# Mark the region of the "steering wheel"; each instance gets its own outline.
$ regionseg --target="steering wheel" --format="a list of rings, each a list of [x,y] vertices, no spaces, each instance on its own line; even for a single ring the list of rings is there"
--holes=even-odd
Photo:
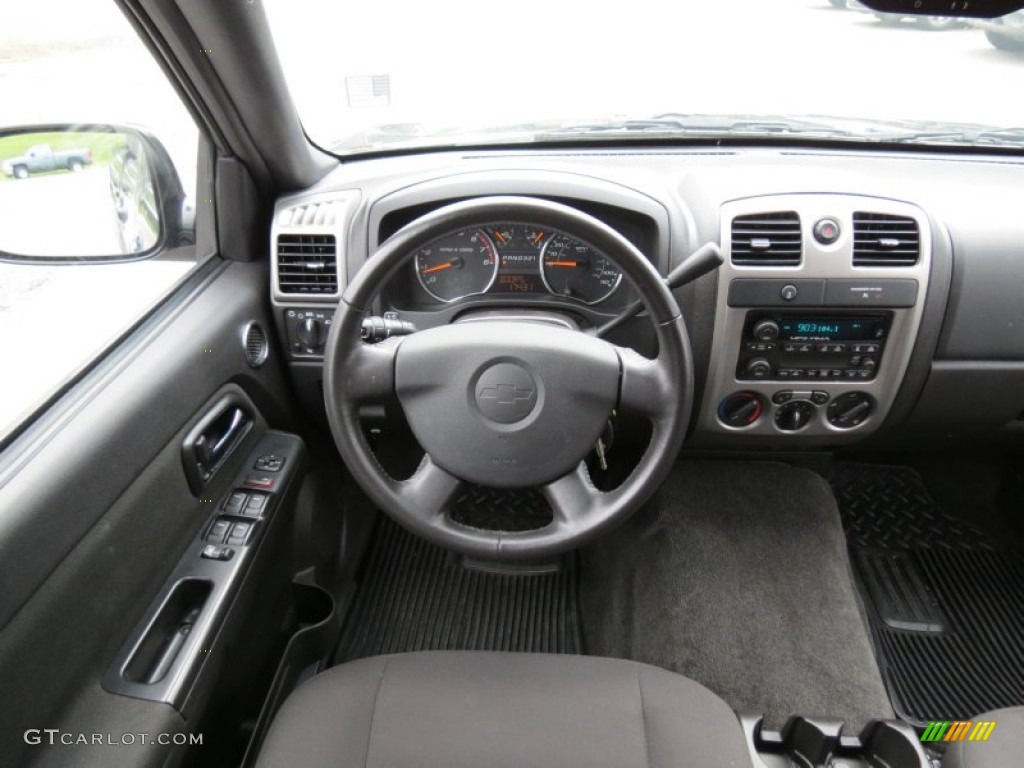
[[[693,369],[687,331],[677,303],[653,265],[624,237],[593,217],[565,205],[525,197],[488,197],[449,205],[417,219],[387,240],[359,271],[341,297],[326,344],[324,392],[331,431],[344,462],[368,496],[403,527],[439,545],[464,554],[487,559],[529,560],[576,548],[629,517],[658,488],[672,466],[685,435],[693,400]],[[656,331],[659,353],[653,360],[584,332],[527,319],[454,323],[369,345],[361,340],[362,321],[377,294],[416,251],[444,234],[500,221],[527,222],[572,234],[610,257],[635,285]],[[464,482],[500,488],[539,488],[552,510],[553,520],[543,528],[521,532],[484,531],[453,522],[447,508]],[[604,493],[594,486],[584,463],[615,408],[642,415],[651,422],[651,440],[637,466],[618,488]],[[407,480],[396,480],[383,469],[365,439],[357,414],[361,405],[396,395],[426,456]]]

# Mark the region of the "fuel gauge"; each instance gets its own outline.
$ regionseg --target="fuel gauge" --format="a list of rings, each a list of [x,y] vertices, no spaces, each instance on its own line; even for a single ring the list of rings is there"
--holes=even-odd
[[[527,245],[535,249],[540,250],[549,238],[552,233],[550,231],[535,227],[527,227],[525,231],[525,241]]]
[[[515,233],[513,227],[508,225],[499,225],[488,228],[488,232],[498,249],[502,250],[512,244],[515,238]]]

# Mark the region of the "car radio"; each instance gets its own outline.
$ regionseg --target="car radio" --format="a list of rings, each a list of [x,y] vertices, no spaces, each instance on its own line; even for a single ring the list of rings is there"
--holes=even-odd
[[[878,372],[892,318],[892,313],[823,313],[750,311],[745,320],[736,373],[738,380],[778,380],[801,381],[830,380],[872,380]]]

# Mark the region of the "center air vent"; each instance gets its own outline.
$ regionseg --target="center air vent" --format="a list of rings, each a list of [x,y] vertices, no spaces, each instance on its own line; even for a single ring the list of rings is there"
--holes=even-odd
[[[731,259],[733,264],[753,266],[792,266],[799,265],[801,258],[801,226],[798,214],[792,211],[738,216],[732,221],[732,242]]]
[[[336,239],[334,235],[319,235],[279,234],[277,244],[278,284],[281,292],[289,294],[334,294],[338,289]]]
[[[916,220],[910,217],[876,213],[855,212],[853,217],[854,227],[853,267],[889,267],[912,266],[917,263],[920,253],[920,232]]]

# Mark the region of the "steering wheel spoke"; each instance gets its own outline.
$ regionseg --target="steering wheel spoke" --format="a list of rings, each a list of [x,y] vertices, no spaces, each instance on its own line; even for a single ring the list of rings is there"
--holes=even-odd
[[[542,492],[552,509],[555,525],[564,528],[580,523],[584,512],[592,508],[596,496],[600,495],[600,491],[593,485],[584,462],[580,462],[574,470],[544,486]]]
[[[395,386],[395,367],[397,350],[402,340],[399,336],[374,344],[361,343],[354,353],[343,374],[347,377],[346,385],[349,396],[358,403],[383,399],[393,395]]]
[[[619,405],[622,409],[651,418],[659,416],[665,412],[666,399],[670,397],[678,397],[679,393],[671,393],[666,386],[665,372],[658,358],[652,359],[646,358],[631,349],[616,346],[621,366],[621,378],[619,400]]]
[[[429,455],[425,455],[423,460],[414,474],[406,480],[397,483],[398,495],[405,507],[423,522],[430,523],[440,517],[462,485],[462,481],[457,478],[436,464]]]

